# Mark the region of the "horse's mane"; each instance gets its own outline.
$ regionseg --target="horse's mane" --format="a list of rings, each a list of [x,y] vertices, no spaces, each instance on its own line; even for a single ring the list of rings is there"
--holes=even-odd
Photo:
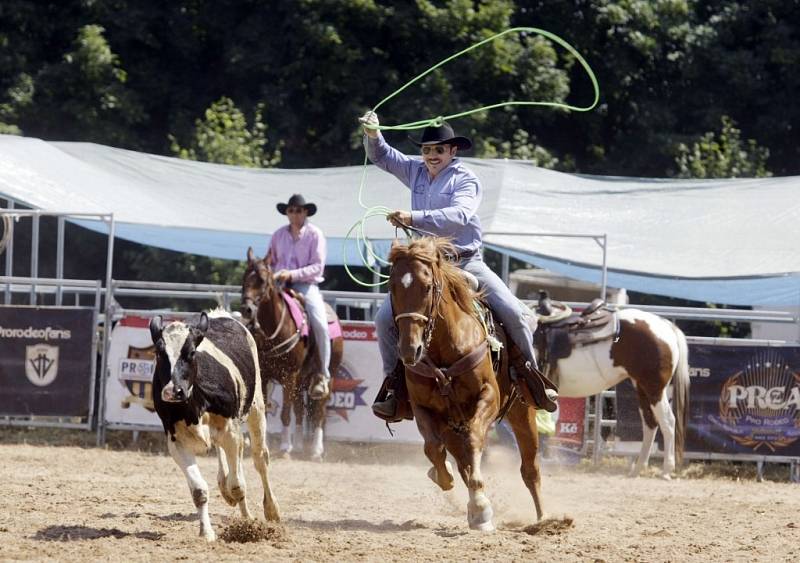
[[[473,308],[473,300],[475,295],[469,285],[467,280],[453,260],[458,253],[449,239],[434,237],[423,237],[412,241],[409,245],[396,244],[392,246],[389,257],[391,263],[404,259],[417,260],[431,265],[434,271],[434,276],[442,281],[443,285],[448,287],[456,304],[465,312],[471,312]]]

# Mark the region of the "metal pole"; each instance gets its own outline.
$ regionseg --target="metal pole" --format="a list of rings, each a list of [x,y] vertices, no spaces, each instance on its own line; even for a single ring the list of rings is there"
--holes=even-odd
[[[601,299],[606,302],[607,288],[607,234],[603,234],[602,239],[602,250],[603,254],[602,273],[602,280]]]
[[[102,447],[105,443],[105,420],[106,408],[105,391],[109,371],[107,361],[110,345],[110,334],[112,329],[114,308],[113,287],[113,255],[115,236],[115,222],[113,212],[109,216],[109,230],[105,284],[105,314],[103,336],[103,349],[101,357],[101,365],[97,435],[97,444]]]
[[[8,235],[8,239],[5,251],[5,275],[9,277],[13,276],[13,259],[14,237],[14,229],[15,219],[13,216],[9,215],[8,227],[10,231]],[[10,284],[7,284],[5,289],[4,304],[11,304],[11,291]],[[14,209],[15,205],[14,200],[8,200],[8,209]]]
[[[38,278],[39,240],[39,236],[40,216],[37,214],[32,217],[31,258],[31,278]],[[30,301],[31,305],[37,305],[36,290],[36,284],[34,280],[31,286]]]
[[[65,217],[59,215],[58,219],[57,240],[56,273],[56,277],[60,282],[64,277],[64,248],[65,226]],[[59,283],[56,294],[56,306],[62,306],[63,290],[63,285]]]
[[[510,259],[508,254],[504,253],[500,256],[502,256],[501,267],[501,279],[507,287],[509,282]]]
[[[593,434],[594,445],[593,452],[593,464],[598,464],[601,458],[601,430],[603,414],[603,402],[602,393],[595,395],[594,431]]]

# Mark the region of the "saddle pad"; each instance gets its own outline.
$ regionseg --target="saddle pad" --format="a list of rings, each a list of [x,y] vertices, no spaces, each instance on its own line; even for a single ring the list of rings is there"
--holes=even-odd
[[[329,338],[332,340],[342,336],[342,331],[341,326],[338,319],[334,318],[331,322],[331,320],[328,321],[328,326]]]
[[[282,292],[283,297],[289,308],[292,317],[296,325],[301,327],[301,337],[307,337],[309,333],[309,323],[305,321],[305,314],[298,301],[286,292]],[[330,307],[326,303],[329,337],[332,339],[342,336],[342,330],[337,317],[334,314],[332,319]]]
[[[285,291],[281,293],[287,306],[288,306],[291,316],[297,327],[301,327],[301,337],[307,337],[309,333],[309,329],[308,324],[305,320],[305,315],[298,302]]]

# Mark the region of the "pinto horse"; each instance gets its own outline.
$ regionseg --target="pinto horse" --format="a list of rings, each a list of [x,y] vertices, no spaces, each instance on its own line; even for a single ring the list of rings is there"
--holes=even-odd
[[[290,312],[282,289],[275,282],[271,268],[269,254],[263,259],[257,258],[250,246],[247,253],[247,264],[242,283],[242,319],[254,335],[259,355],[260,367],[264,378],[278,382],[283,388],[281,419],[283,426],[280,450],[283,457],[289,457],[293,450],[302,450],[302,443],[305,400],[308,399],[308,411],[313,434],[311,449],[311,460],[321,461],[324,451],[323,437],[326,418],[326,405],[331,394],[319,399],[313,399],[306,393],[312,376],[320,372],[320,362],[313,336],[313,331],[309,330],[307,339],[301,336],[301,329]],[[332,378],[336,374],[343,356],[343,339],[341,335],[331,340],[331,356],[329,368]],[[291,418],[292,406],[295,412],[296,428],[294,440],[291,431]]]
[[[503,409],[513,429],[520,451],[522,479],[532,495],[538,519],[543,517],[540,489],[540,474],[537,457],[538,443],[535,410],[531,401],[524,402],[517,397],[516,387],[510,378],[507,354],[501,355],[497,376],[487,342],[486,327],[478,316],[474,304],[476,296],[462,272],[447,257],[456,255],[453,246],[443,239],[424,237],[406,245],[393,244],[389,259],[392,265],[389,281],[389,292],[399,334],[398,351],[405,368],[405,377],[415,420],[424,441],[424,452],[433,465],[427,474],[442,490],[453,488],[454,477],[450,463],[446,461],[447,451],[455,458],[459,472],[469,491],[467,510],[469,527],[483,531],[493,531],[493,509],[484,491],[481,461],[487,430]],[[501,343],[506,337],[498,331]]]
[[[558,383],[561,397],[591,397],[630,377],[636,390],[643,429],[642,447],[636,464],[632,466],[630,476],[636,476],[647,465],[657,429],[661,429],[664,439],[663,479],[669,479],[677,464],[682,463],[685,434],[688,420],[689,386],[688,348],[684,333],[671,322],[654,314],[633,308],[627,308],[617,312],[604,306],[599,300],[581,314],[571,314],[568,305],[550,301],[545,292],[540,292],[538,309],[539,325],[534,337],[538,356],[548,376]],[[619,328],[596,340],[582,328],[598,322],[602,324],[613,323]],[[668,397],[669,382],[674,382],[673,394],[675,409],[674,415]]]

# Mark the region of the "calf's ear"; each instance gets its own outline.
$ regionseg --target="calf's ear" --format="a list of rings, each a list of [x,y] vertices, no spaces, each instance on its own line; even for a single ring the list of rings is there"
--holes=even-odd
[[[197,329],[204,335],[208,329],[209,323],[209,319],[206,312],[202,312],[199,321],[197,325]]]
[[[191,330],[191,335],[193,339],[194,348],[196,349],[200,344],[204,338],[209,325],[209,319],[206,313],[202,312],[199,320],[197,324]]]
[[[151,319],[149,326],[151,337],[154,344],[161,339],[162,335],[162,316],[156,316]]]

